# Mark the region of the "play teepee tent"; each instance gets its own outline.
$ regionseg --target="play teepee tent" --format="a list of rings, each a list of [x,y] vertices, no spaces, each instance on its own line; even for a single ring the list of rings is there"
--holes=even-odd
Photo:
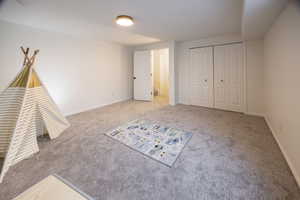
[[[38,50],[36,50],[31,58],[28,57],[29,53],[29,49],[25,49],[21,48],[25,56],[22,70],[0,96],[0,157],[4,158],[4,160],[0,176],[0,183],[1,183],[5,174],[11,166],[39,151],[37,140],[37,136],[45,134],[44,128],[46,128],[50,138],[52,139],[58,137],[65,129],[69,127],[69,123],[61,113],[56,105],[49,95],[34,69],[34,63]]]

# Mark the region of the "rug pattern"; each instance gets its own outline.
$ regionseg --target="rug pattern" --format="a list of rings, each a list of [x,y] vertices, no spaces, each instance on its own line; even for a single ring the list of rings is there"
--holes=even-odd
[[[145,120],[135,120],[119,127],[105,134],[106,135],[126,145],[131,148],[148,156],[170,167],[173,165],[180,153],[183,149],[192,136],[192,132],[187,132],[170,127],[165,126]]]

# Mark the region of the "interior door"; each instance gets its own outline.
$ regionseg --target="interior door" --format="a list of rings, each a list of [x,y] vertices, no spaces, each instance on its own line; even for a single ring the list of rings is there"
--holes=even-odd
[[[229,45],[219,46],[214,47],[214,90],[215,108],[217,108],[234,111],[241,112],[244,110],[244,100],[243,95],[244,83],[243,48],[242,44],[233,44]]]
[[[137,100],[151,101],[152,99],[152,55],[151,51],[136,51],[134,54],[134,99]]]
[[[213,47],[206,47],[204,48],[199,48],[191,49],[190,52],[190,104],[195,105],[207,107],[213,107],[214,100],[213,99]]]

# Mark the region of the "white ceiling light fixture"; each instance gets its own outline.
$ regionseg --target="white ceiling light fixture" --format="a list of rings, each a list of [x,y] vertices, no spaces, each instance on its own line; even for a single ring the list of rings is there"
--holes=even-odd
[[[125,15],[120,15],[116,17],[116,23],[121,26],[127,26],[125,27],[132,26],[134,24],[133,19],[131,16]]]

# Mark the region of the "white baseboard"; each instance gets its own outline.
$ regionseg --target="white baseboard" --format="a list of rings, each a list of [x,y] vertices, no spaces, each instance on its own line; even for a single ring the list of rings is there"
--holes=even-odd
[[[260,113],[250,112],[245,112],[246,115],[256,116],[260,117],[264,117],[265,119],[265,115]]]
[[[267,116],[265,116],[265,120],[271,131],[280,149],[288,164],[290,169],[291,169],[292,173],[294,176],[299,187],[300,187],[300,177],[298,173],[291,160],[287,154],[287,153],[282,144],[281,144],[277,134],[274,129],[273,129],[270,121]]]
[[[126,97],[128,98],[119,99],[112,101],[111,102],[98,105],[86,108],[72,112],[66,113],[68,114],[65,114],[66,117],[76,114],[83,112],[89,111],[95,109],[110,105],[116,103],[123,102],[121,101],[126,101],[132,99],[132,97]]]

